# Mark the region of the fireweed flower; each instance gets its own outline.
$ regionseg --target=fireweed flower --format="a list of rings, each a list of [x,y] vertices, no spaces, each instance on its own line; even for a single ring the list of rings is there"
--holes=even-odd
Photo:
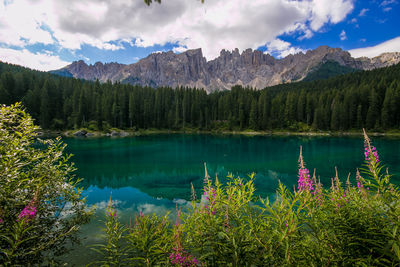
[[[216,196],[215,189],[211,187],[209,191],[208,191],[206,187],[204,189],[204,193],[206,200],[209,200],[211,196],[213,198]]]
[[[313,191],[314,188],[312,179],[310,177],[309,170],[306,168],[305,168],[303,159],[302,154],[302,147],[300,146],[299,166],[299,170],[298,175],[299,179],[298,180],[298,190],[301,191]]]
[[[323,202],[323,196],[322,183],[321,183],[319,178],[317,183],[316,181],[315,174],[315,170],[314,172],[313,178],[315,185],[315,189],[313,193],[314,197],[315,200],[319,202],[317,203],[321,206]]]
[[[112,203],[112,193],[111,191],[110,197],[106,210],[106,216],[107,214],[110,218],[114,217],[114,219],[117,215],[116,209],[114,207]]]
[[[381,160],[379,160],[379,156],[377,150],[374,146],[371,145],[371,142],[365,131],[365,129],[363,129],[364,139],[364,152],[365,160],[370,162],[371,163],[377,163]]]
[[[27,222],[33,219],[35,216],[37,212],[37,211],[36,207],[31,204],[28,204],[21,212],[18,217],[19,220],[24,220],[24,218]]]
[[[187,253],[181,248],[174,248],[174,253],[173,251],[170,255],[170,260],[171,264],[176,264],[180,266],[184,266],[186,267],[193,266],[197,266],[199,263],[197,259],[193,256]]]
[[[215,190],[213,187],[210,187],[208,190],[207,187],[204,187],[204,191],[203,195],[205,196],[206,203],[207,203],[204,207],[204,213],[207,214],[209,209],[215,205],[215,199],[216,195]],[[211,212],[212,215],[215,215],[216,211],[216,210],[215,206],[214,208]]]
[[[110,210],[112,211],[108,211],[108,216],[111,217],[116,217],[117,214],[115,210]]]
[[[379,156],[377,150],[374,146],[370,146],[371,148],[370,150],[367,143],[366,145],[365,143],[365,150],[364,152],[365,160],[369,161],[374,160],[375,162],[379,162]],[[373,156],[371,159],[371,155]]]

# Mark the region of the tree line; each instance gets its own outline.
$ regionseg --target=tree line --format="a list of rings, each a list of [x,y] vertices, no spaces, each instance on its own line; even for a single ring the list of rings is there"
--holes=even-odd
[[[260,130],[331,130],[338,131],[365,128],[372,130],[400,129],[400,65],[369,71],[356,72],[328,79],[279,85],[259,90],[235,86],[229,91],[220,91],[208,94],[202,89],[180,87],[175,89],[166,87],[155,88],[111,82],[102,83],[58,76],[44,72],[35,71],[6,63],[0,63],[0,103],[10,105],[20,100],[31,115],[42,128],[55,130],[76,129],[85,127],[94,130],[106,130],[113,127],[124,129],[172,129],[177,130],[191,128],[203,130],[243,130],[247,129]]]

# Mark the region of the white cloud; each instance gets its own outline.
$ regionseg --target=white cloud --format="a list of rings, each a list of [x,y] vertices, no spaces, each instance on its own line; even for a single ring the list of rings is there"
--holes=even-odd
[[[301,38],[309,38],[313,36],[313,32],[319,31],[327,24],[335,24],[345,19],[348,14],[353,10],[353,0],[311,0],[303,1],[281,0],[254,0],[250,1],[236,0],[224,0],[206,1],[202,5],[200,1],[190,0],[169,0],[162,3],[148,6],[141,1],[123,0],[88,0],[84,1],[58,0],[15,0],[6,5],[2,4],[0,22],[2,26],[0,30],[0,42],[15,45],[22,47],[26,43],[56,43],[66,49],[79,49],[84,44],[92,45],[101,49],[123,49],[119,41],[129,42],[134,39],[133,45],[145,47],[156,45],[163,45],[169,42],[179,44],[175,51],[181,51],[185,48],[190,49],[201,47],[207,59],[211,59],[219,55],[220,50],[224,48],[230,50],[238,47],[240,51],[249,48],[256,48],[274,40],[281,34],[298,32]]]
[[[382,6],[387,6],[392,4],[396,4],[397,2],[397,0],[385,0],[379,5]]]
[[[347,39],[347,36],[345,31],[343,30],[342,30],[339,36],[341,38],[339,39],[343,41]]]
[[[382,43],[372,47],[368,47],[355,49],[349,51],[353,58],[354,57],[363,57],[363,56],[372,58],[378,56],[383,53],[388,52],[400,52],[400,36]]]
[[[113,51],[117,50],[124,49],[124,46],[121,44],[117,45],[108,43],[100,43],[97,47],[101,49],[107,50],[111,50]]]
[[[9,4],[0,1],[0,41],[8,45],[20,46],[39,43],[46,44],[52,44],[54,41],[50,33],[44,29],[47,25],[46,23],[47,15],[46,13],[51,10],[41,9],[42,5],[38,4],[37,1],[33,1],[27,2],[23,0],[19,1],[14,1]]]
[[[370,10],[366,8],[363,8],[360,12],[358,16],[360,16],[361,17],[366,15],[366,13]]]
[[[335,24],[345,19],[345,17],[354,9],[353,1],[339,0],[315,0],[309,3],[313,4],[312,10],[311,29],[315,31],[319,30],[323,25],[327,23],[331,23]]]
[[[279,39],[276,39],[266,44],[267,49],[265,53],[273,54],[277,54],[279,59],[280,58],[285,57],[290,54],[294,54],[302,52],[306,52],[305,51],[299,48],[292,47],[290,43]]]
[[[61,68],[71,63],[62,60],[57,56],[55,56],[49,53],[31,53],[26,49],[20,50],[16,50],[8,48],[0,48],[0,60],[4,62],[21,65],[34,69],[44,71],[52,70]]]
[[[181,46],[177,47],[175,47],[171,50],[175,53],[181,53],[186,51],[187,49],[188,51],[187,47]]]
[[[384,12],[388,12],[392,10],[392,6],[399,3],[398,2],[397,0],[385,0],[381,2],[380,6]]]

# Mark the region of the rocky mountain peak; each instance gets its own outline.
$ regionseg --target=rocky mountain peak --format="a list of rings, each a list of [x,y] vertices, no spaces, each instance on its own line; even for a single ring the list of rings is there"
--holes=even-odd
[[[103,82],[108,80],[153,87],[164,86],[176,87],[183,86],[203,88],[210,92],[216,90],[229,89],[236,84],[253,87],[258,89],[282,83],[301,80],[323,63],[333,61],[342,66],[355,69],[366,70],[388,66],[400,62],[400,53],[386,53],[374,58],[352,58],[350,53],[339,48],[332,48],[328,46],[321,46],[313,50],[288,56],[280,59],[276,59],[270,55],[258,50],[246,49],[241,54],[237,48],[231,51],[223,49],[218,57],[208,62],[204,56],[201,48],[189,50],[179,54],[175,54],[171,51],[152,54],[136,63],[128,65],[113,63],[105,63],[97,62],[93,65],[88,65],[82,60],[75,62],[56,72],[69,73],[74,77],[90,80],[98,79]]]

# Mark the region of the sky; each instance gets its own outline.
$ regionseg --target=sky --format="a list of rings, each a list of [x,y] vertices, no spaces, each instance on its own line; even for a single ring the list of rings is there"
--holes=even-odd
[[[209,60],[216,58],[222,49],[231,51],[237,48],[242,51],[248,48],[257,49],[278,58],[326,45],[347,50],[355,57],[373,57],[385,52],[400,52],[400,0],[205,0],[203,4],[198,0],[162,0],[162,4],[154,3],[148,6],[141,0],[0,0],[0,61],[21,65],[34,69],[46,71],[62,68],[74,61],[83,60],[88,64],[115,62],[126,64],[134,63],[152,53],[173,50],[176,54],[191,49],[202,48],[203,55]]]

